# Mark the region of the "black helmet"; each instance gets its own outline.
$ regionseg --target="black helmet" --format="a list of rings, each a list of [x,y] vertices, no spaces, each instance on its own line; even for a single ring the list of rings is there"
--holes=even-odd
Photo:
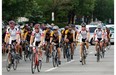
[[[80,24],[82,25],[80,26],[86,26],[86,23],[84,22]]]

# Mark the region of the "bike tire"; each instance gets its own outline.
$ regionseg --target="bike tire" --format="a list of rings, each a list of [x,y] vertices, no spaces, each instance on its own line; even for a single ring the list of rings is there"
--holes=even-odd
[[[53,51],[52,54],[52,59],[53,67],[56,67],[55,58],[55,51]]]
[[[100,60],[100,52],[98,50],[97,55],[97,62],[101,61]]]
[[[18,59],[14,59],[13,65],[13,69],[16,70],[17,68],[18,63]]]
[[[110,50],[111,46],[111,42],[109,42],[107,48],[107,50]]]
[[[33,53],[32,58],[31,65],[31,69],[33,75],[34,73],[36,68],[35,61],[35,53]]]
[[[103,48],[102,52],[102,56],[104,59],[105,54],[105,50]]]
[[[27,51],[25,47],[24,54],[24,60],[27,61]]]
[[[9,63],[9,59],[8,59],[11,54],[12,53],[8,53],[7,56],[6,68],[8,72],[12,69],[11,68],[12,63]],[[12,62],[11,60],[10,62]],[[12,57],[12,56],[11,55],[11,57]]]
[[[58,53],[56,53],[56,60],[55,62],[58,68],[59,65],[58,56]]]
[[[46,52],[46,62],[49,62],[49,50],[48,50]],[[48,49],[48,46],[47,48]]]
[[[66,49],[67,48],[63,47],[63,54],[64,60],[66,57]]]
[[[39,63],[37,67],[38,72],[40,72],[42,65],[42,60],[39,60]]]
[[[29,56],[28,54],[29,58],[30,62],[32,59],[32,50],[30,48],[29,52]]]

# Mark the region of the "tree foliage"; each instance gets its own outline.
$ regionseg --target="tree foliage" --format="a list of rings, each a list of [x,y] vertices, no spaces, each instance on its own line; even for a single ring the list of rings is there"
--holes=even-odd
[[[51,23],[52,22],[51,19],[51,13],[54,12],[55,14],[55,21],[53,22],[57,23],[61,22],[60,23],[66,22],[64,23],[74,23],[73,20],[74,22],[74,18],[75,14],[78,18],[78,16],[81,16],[80,18],[82,18],[82,16],[87,16],[91,16],[93,13],[93,16],[98,18],[100,20],[104,21],[105,19],[112,18],[113,20],[114,16],[114,1],[112,0],[3,0],[2,3],[2,16],[3,20],[16,19],[19,17],[25,17],[29,18],[29,21],[33,21],[37,22],[39,21],[43,22],[46,21]]]

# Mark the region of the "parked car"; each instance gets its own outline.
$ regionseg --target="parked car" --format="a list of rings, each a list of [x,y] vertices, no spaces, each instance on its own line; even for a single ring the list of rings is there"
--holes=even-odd
[[[113,45],[114,43],[114,27],[109,27],[111,35],[110,37],[110,41]]]

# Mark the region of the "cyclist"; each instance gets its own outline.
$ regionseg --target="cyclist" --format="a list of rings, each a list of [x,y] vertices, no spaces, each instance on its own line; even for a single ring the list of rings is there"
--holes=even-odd
[[[26,37],[27,33],[28,35],[28,29],[27,31],[28,27],[29,26],[25,25],[21,33],[21,37],[22,41],[25,41]]]
[[[111,36],[109,28],[106,27],[107,36],[108,38],[108,42],[110,42],[110,38]]]
[[[108,33],[107,35],[106,27],[103,27],[104,35],[104,47],[106,52],[106,47],[108,43],[108,35],[107,37]]]
[[[102,49],[104,36],[104,32],[103,32],[101,24],[98,24],[97,28],[95,29],[93,39],[94,39],[96,43],[95,44],[95,48],[96,50],[95,57],[97,53],[97,46],[99,41],[100,43],[100,51]]]
[[[43,42],[43,35],[44,35],[41,29],[40,30],[40,26],[37,24],[35,24],[34,29],[31,35],[30,42],[30,46],[31,48],[33,44],[33,46],[41,47]],[[42,56],[42,51],[43,50],[39,49],[38,54],[40,54],[40,58],[39,56],[40,60]],[[35,48],[36,47],[33,47],[33,51]]]
[[[61,34],[59,30],[58,32],[59,27],[57,26],[53,26],[53,30],[50,35],[50,44],[52,44],[52,42],[56,43],[56,48],[58,52],[58,61],[60,65],[61,63],[61,51],[60,46],[61,38]],[[54,45],[51,45],[52,47],[50,47],[52,51],[53,46]]]
[[[71,59],[73,59],[74,51],[74,47],[75,35],[75,31],[70,27],[65,31],[65,35],[64,40],[68,45],[70,42],[71,52]]]
[[[77,34],[76,40],[78,40],[79,36],[80,35],[81,35],[80,46],[80,62],[82,62],[82,48],[84,44],[83,42],[87,43],[86,44],[86,49],[87,47],[86,51],[88,55],[88,50],[89,46],[88,41],[89,43],[90,34],[89,29],[86,28],[86,23],[83,22],[81,25],[81,28],[78,32],[78,36]]]
[[[47,46],[49,42],[50,44],[50,35],[52,31],[51,32],[51,27],[52,26],[48,25],[46,26],[46,30],[44,30],[44,33],[45,37],[44,35],[45,43],[45,49],[46,51],[46,46]],[[52,51],[51,49],[53,48],[48,49],[50,50],[49,53],[50,51],[49,57],[51,57]],[[52,47],[51,44],[50,47]]]
[[[8,41],[9,41],[9,46],[10,44],[9,48],[11,45],[12,44],[15,42],[16,43],[15,47],[15,51],[17,55],[20,51],[20,55],[22,58],[22,49],[18,49],[21,47],[20,44],[20,32],[18,28],[16,26],[15,28],[15,23],[12,19],[11,21],[9,21],[10,28],[7,29],[5,39],[6,44],[7,42]],[[10,40],[8,40],[8,39],[9,39]]]

